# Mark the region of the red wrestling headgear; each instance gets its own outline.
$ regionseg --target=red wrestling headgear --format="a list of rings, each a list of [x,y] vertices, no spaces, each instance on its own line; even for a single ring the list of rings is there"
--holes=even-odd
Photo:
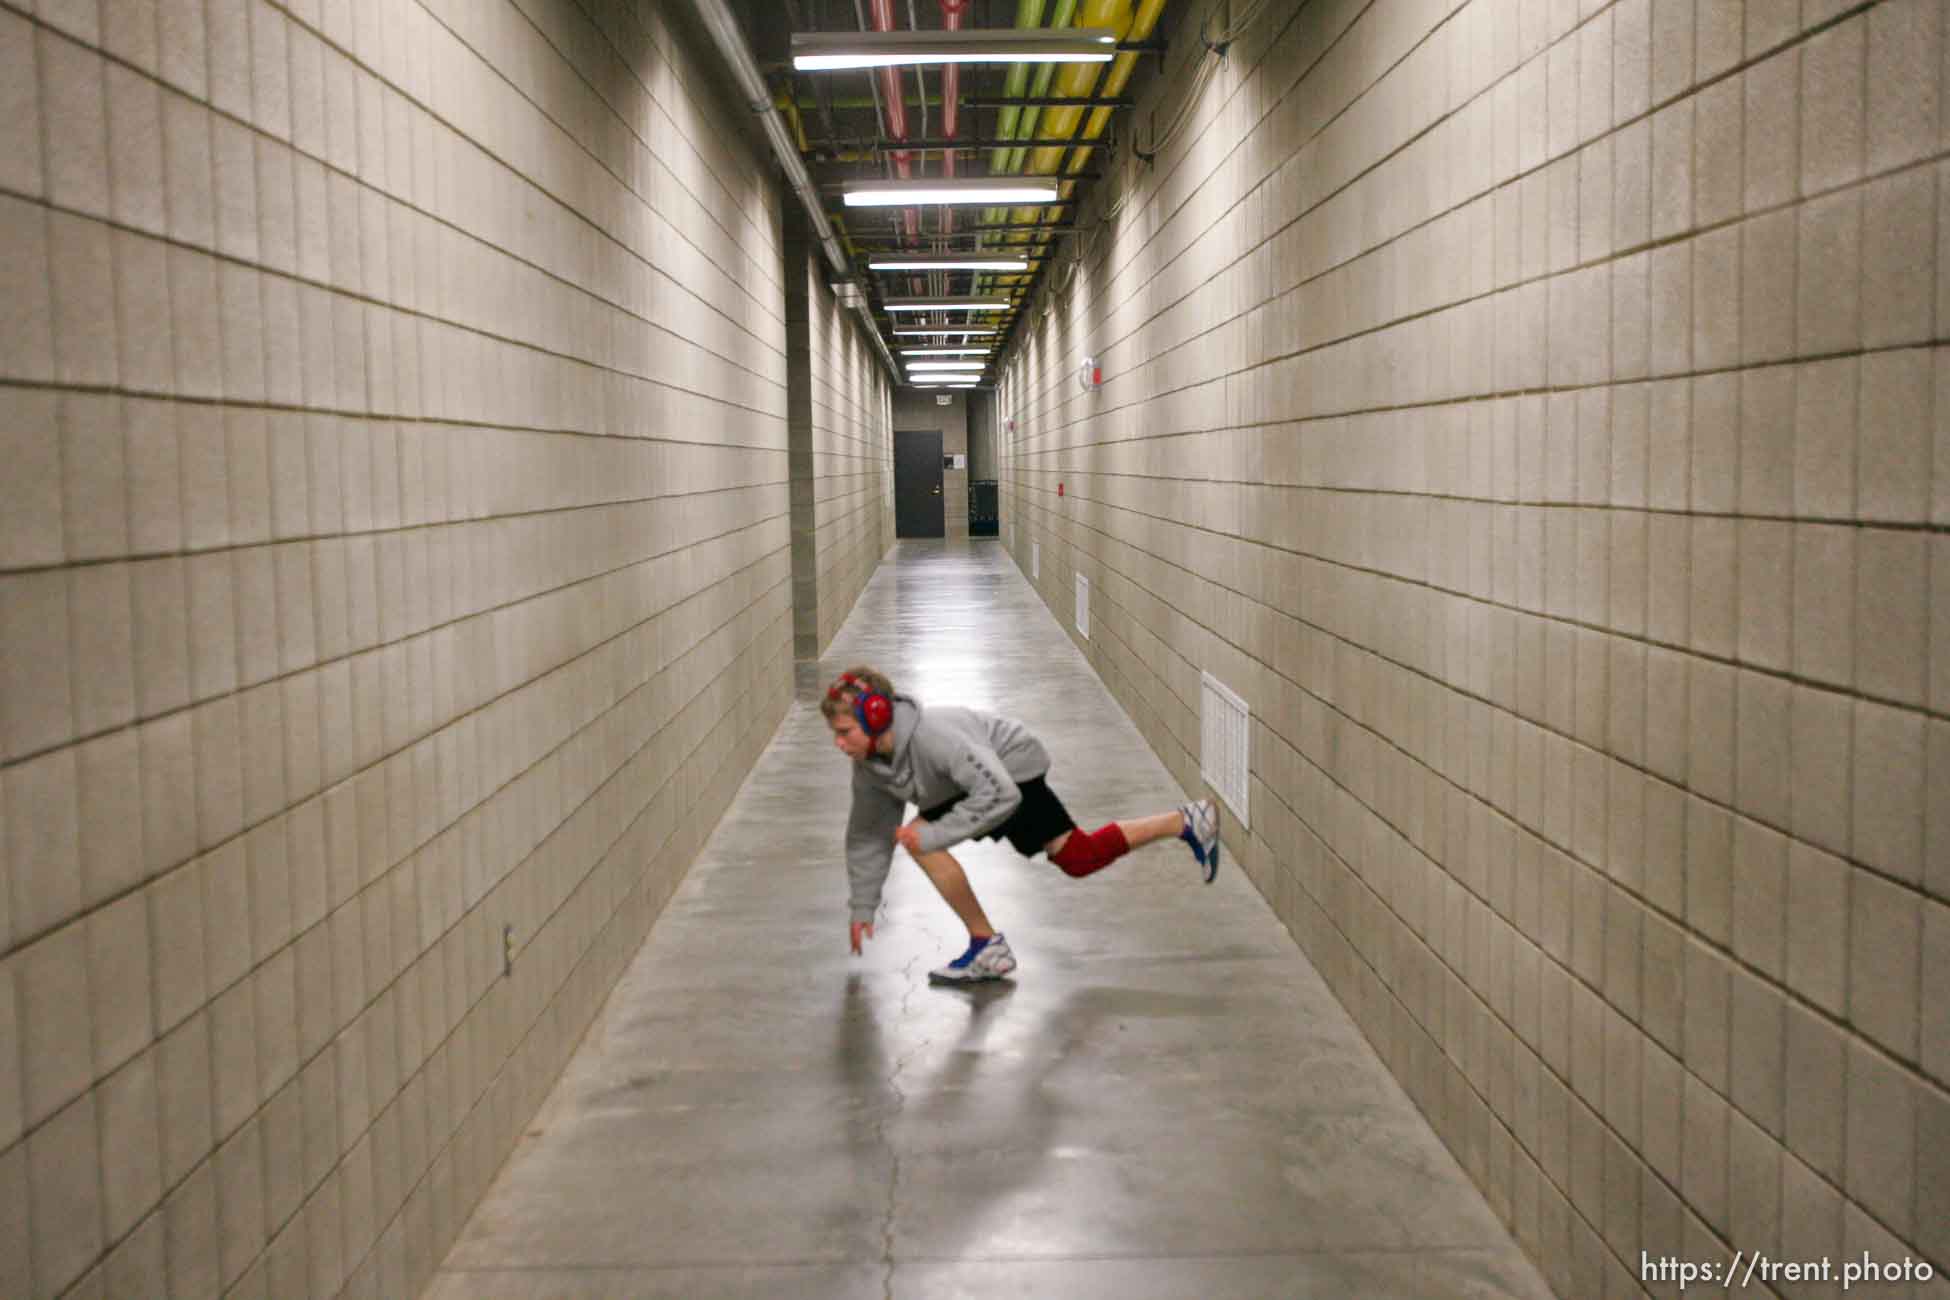
[[[877,738],[891,727],[894,719],[893,702],[851,673],[844,673],[828,693],[830,699],[839,699],[849,687],[856,691],[851,712],[869,736]]]

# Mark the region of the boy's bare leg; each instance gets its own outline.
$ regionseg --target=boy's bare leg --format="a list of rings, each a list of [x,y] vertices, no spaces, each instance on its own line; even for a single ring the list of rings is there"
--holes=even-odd
[[[1119,826],[1127,842],[1133,849],[1160,839],[1178,836],[1185,828],[1185,818],[1176,810],[1152,816],[1119,822]]]
[[[993,936],[995,931],[976,898],[960,864],[947,850],[912,855],[947,903],[967,928],[972,939]]]

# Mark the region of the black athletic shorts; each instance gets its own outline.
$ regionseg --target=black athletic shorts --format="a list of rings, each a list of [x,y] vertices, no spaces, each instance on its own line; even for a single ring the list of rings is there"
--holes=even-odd
[[[1022,856],[1031,857],[1043,851],[1048,843],[1077,826],[1059,799],[1049,788],[1041,776],[1018,783],[1022,801],[1011,816],[983,837],[992,840],[1006,839]],[[930,822],[936,821],[960,803],[965,796],[958,796],[952,800],[922,812],[919,816]]]

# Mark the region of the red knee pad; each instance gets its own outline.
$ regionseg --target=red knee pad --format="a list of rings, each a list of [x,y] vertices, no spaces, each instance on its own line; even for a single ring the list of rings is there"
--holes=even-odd
[[[1054,854],[1050,855],[1051,861],[1071,877],[1080,878],[1100,870],[1128,852],[1129,845],[1120,827],[1114,822],[1087,834],[1079,828],[1072,831],[1064,845]]]

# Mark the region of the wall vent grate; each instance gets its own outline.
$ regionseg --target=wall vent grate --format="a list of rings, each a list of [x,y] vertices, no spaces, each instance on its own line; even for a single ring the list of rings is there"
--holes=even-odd
[[[1233,812],[1242,827],[1250,827],[1248,798],[1250,714],[1245,701],[1208,672],[1202,674],[1201,711],[1201,776]]]

